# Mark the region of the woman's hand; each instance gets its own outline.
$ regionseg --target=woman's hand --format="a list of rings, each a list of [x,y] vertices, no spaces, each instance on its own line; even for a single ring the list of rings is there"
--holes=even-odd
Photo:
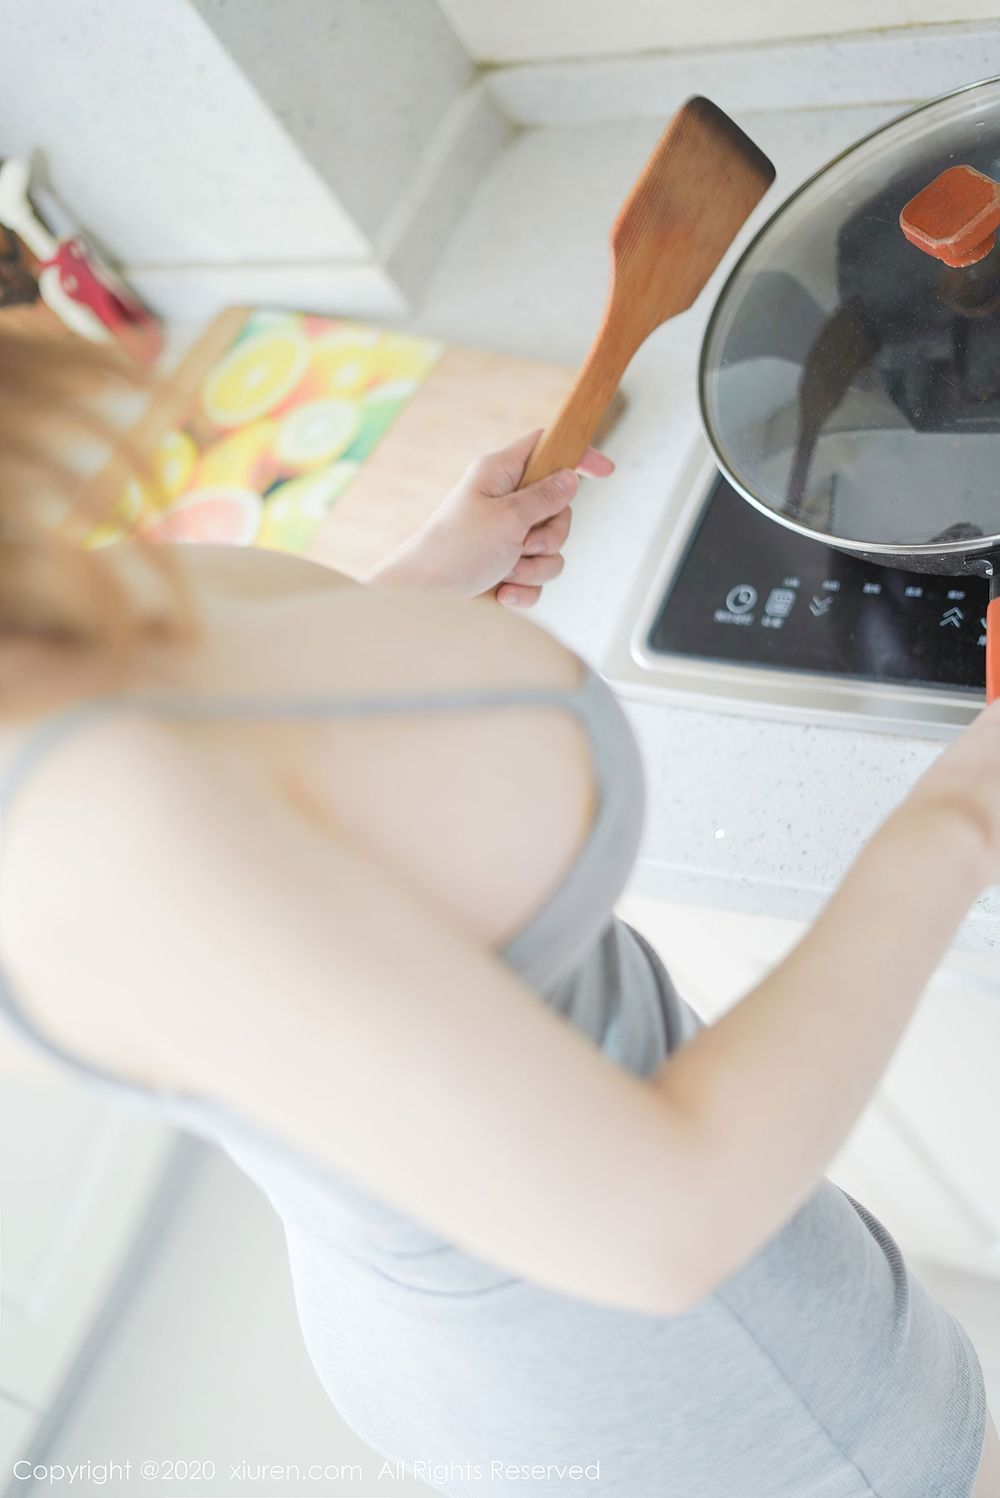
[[[477,460],[419,531],[372,571],[365,580],[376,584],[437,590],[472,598],[496,588],[500,603],[524,609],[536,603],[544,585],[559,575],[564,564],[561,552],[570,528],[572,501],[580,484],[577,471],[562,470],[521,490],[518,486],[540,433],[536,431],[503,449]],[[590,448],[579,465],[579,473],[601,478],[613,472],[612,461]]]

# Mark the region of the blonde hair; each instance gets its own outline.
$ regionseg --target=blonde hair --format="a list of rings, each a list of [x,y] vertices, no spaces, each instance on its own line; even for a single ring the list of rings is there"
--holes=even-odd
[[[131,451],[109,416],[109,399],[150,384],[120,352],[65,334],[39,334],[0,329],[0,635],[30,635],[123,656],[153,622],[143,616],[122,577],[99,549],[88,549],[86,542],[99,524],[111,520],[126,474],[142,468],[142,455]],[[141,551],[145,562],[167,581],[170,606],[154,621],[157,632],[190,630],[190,608],[169,552],[148,546]],[[112,460],[119,486],[87,480],[82,456],[98,448]]]

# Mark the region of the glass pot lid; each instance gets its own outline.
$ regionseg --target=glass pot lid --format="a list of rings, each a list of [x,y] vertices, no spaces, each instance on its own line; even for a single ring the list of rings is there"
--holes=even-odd
[[[703,343],[700,378],[703,421],[720,465],[737,490],[781,522],[845,547],[871,553],[961,552],[978,549],[1000,538],[1000,252],[987,232],[974,265],[951,267],[908,240],[899,223],[902,208],[949,167],[968,166],[1000,183],[1000,79],[991,79],[922,106],[862,140],[800,188],[764,226],[736,266],[718,298]],[[975,182],[987,198],[991,185]]]

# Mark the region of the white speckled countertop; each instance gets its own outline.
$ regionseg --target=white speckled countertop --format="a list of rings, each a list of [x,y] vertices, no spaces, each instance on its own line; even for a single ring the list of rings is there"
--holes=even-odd
[[[816,913],[865,839],[941,749],[928,739],[736,716],[724,712],[642,702],[628,705],[647,765],[649,808],[645,844],[633,886],[634,893],[763,915],[808,919]],[[606,233],[619,204],[659,133],[657,122],[529,129],[514,140],[477,193],[418,319],[419,326],[454,340],[517,353],[577,362],[597,325],[607,283]],[[696,400],[696,363],[702,330],[723,273],[719,273],[691,313],[658,331],[637,356],[624,382],[629,406],[609,445],[618,464],[616,476],[580,497],[563,578],[547,591],[536,617],[598,666],[624,610],[635,606],[631,591],[660,521],[700,439]],[[804,177],[851,142],[900,110],[870,106],[738,115],[739,121],[774,159],[778,184],[764,203],[767,212]],[[968,951],[1000,950],[1000,890],[993,890],[971,912],[956,945]]]

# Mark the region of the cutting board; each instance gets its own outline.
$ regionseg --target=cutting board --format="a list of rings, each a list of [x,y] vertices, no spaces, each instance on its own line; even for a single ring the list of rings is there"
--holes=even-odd
[[[555,415],[576,373],[565,365],[513,357],[461,346],[449,346],[304,547],[302,553],[350,575],[360,576],[418,528],[474,459],[547,422]],[[199,339],[177,370],[162,384],[129,437],[133,451],[144,455],[152,452],[165,433],[188,422],[206,376],[236,338],[251,310],[236,308],[219,315]],[[113,463],[96,480],[101,495],[119,493],[124,478],[121,463]],[[612,421],[623,404],[620,397],[612,409]]]

